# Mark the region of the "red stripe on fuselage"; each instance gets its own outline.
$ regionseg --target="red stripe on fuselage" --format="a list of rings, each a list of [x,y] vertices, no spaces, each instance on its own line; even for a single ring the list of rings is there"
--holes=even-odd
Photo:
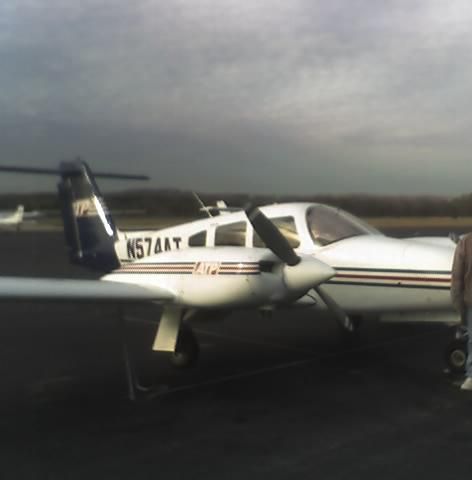
[[[450,277],[444,278],[431,277],[421,276],[422,277],[414,276],[397,276],[375,275],[347,274],[341,273],[343,274],[337,274],[334,278],[344,278],[364,280],[380,280],[403,281],[409,281],[432,282],[446,282],[450,283],[451,279]]]

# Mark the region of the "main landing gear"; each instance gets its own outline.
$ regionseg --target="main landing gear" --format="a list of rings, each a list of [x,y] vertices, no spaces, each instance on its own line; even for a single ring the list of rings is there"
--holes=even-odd
[[[198,342],[194,333],[190,327],[183,325],[180,329],[176,344],[175,351],[170,354],[170,361],[172,365],[177,368],[189,368],[195,365],[198,359],[200,350]]]
[[[139,378],[128,341],[126,331],[126,320],[124,315],[121,311],[118,317],[118,326],[120,333],[124,366],[128,397],[130,401],[135,401],[141,396],[158,392],[163,389],[163,385],[156,384],[152,385],[144,385]],[[199,356],[199,345],[193,330],[188,326],[184,324],[180,327],[174,351],[168,353],[171,365],[177,368],[190,368],[196,364]]]
[[[458,327],[453,338],[447,346],[444,353],[445,362],[451,373],[460,374],[464,373],[466,364],[468,350],[467,349],[468,337],[467,330],[463,327]]]

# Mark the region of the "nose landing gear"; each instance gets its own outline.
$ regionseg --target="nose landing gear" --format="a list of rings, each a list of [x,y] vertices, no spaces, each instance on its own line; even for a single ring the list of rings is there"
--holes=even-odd
[[[460,327],[456,332],[455,336],[445,349],[444,356],[445,362],[451,373],[463,374],[465,370],[468,350],[467,351],[468,336],[467,331]]]

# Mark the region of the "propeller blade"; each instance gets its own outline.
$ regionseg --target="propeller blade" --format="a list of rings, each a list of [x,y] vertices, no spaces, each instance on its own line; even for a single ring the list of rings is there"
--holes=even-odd
[[[300,263],[300,257],[295,252],[286,239],[280,232],[276,226],[256,207],[250,207],[244,210],[248,218],[254,229],[265,244],[281,261],[290,266],[294,266]]]
[[[335,301],[332,297],[327,294],[320,286],[315,286],[314,289],[323,301],[330,311],[334,314],[337,321],[340,327],[351,332],[355,329],[351,321],[347,315]]]

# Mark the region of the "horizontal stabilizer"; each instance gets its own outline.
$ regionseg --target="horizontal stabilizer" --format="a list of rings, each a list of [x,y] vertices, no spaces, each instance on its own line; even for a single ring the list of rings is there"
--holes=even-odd
[[[118,303],[153,302],[165,303],[172,300],[175,296],[170,292],[161,288],[147,288],[139,285],[99,280],[52,279],[44,278],[0,277],[0,301],[28,300],[35,301],[85,301]]]
[[[13,166],[14,165],[2,165],[0,168],[0,172],[19,173],[35,174],[46,175],[59,175],[62,173],[60,169],[49,168]],[[150,179],[150,177],[146,175],[135,175],[115,173],[105,172],[94,172],[94,177],[99,178],[104,178],[122,180],[141,180],[145,181]]]

